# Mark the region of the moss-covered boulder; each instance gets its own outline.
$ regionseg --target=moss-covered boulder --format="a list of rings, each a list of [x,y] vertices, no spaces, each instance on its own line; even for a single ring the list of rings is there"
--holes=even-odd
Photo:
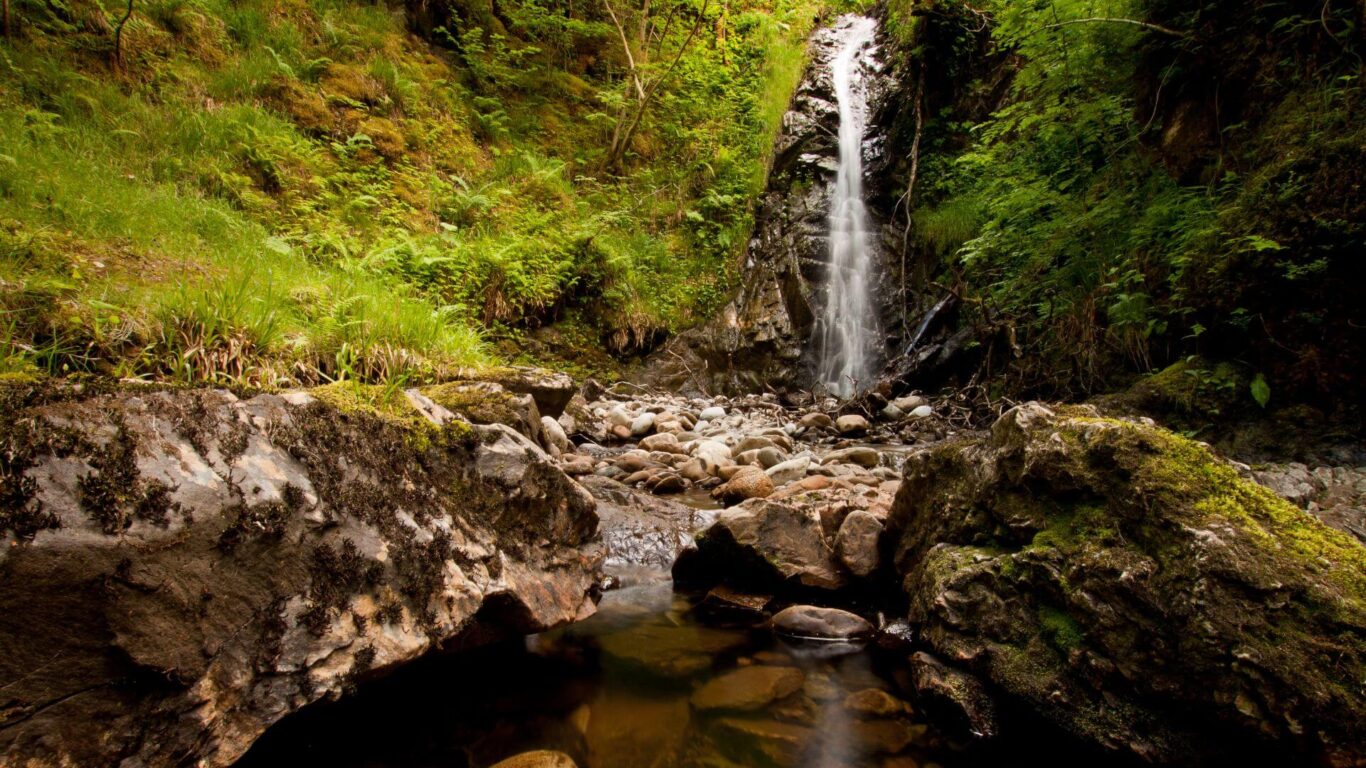
[[[423,388],[422,394],[438,405],[451,411],[475,424],[502,424],[510,427],[538,443],[542,442],[540,414],[537,404],[531,395],[513,393],[495,382],[471,381],[455,381]]]
[[[1339,765],[1360,765],[1366,744],[1366,548],[1257,485],[1199,444],[1148,424],[1099,418],[1087,407],[1053,410],[1031,403],[1006,413],[986,437],[936,445],[910,457],[888,526],[913,623],[938,655],[975,673],[999,690],[1094,744],[1154,761],[1209,762],[1231,746]]]
[[[439,647],[457,648],[499,637],[540,631],[593,613],[592,591],[603,555],[593,500],[530,441],[507,427],[471,425],[418,391],[340,383],[307,391],[239,398],[227,391],[156,389],[94,391],[50,382],[0,382],[0,754],[0,766],[231,765],[270,724],[311,702],[344,694],[359,680]]]

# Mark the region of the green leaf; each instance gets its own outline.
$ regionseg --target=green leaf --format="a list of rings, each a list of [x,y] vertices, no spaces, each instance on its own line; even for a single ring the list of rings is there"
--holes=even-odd
[[[1261,408],[1265,408],[1270,398],[1271,392],[1268,384],[1263,374],[1258,373],[1251,382],[1250,387],[1251,395]]]

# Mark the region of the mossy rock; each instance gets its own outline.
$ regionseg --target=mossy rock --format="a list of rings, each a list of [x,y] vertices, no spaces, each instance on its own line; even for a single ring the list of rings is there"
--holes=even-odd
[[[1005,414],[986,438],[944,443],[910,457],[889,524],[913,622],[944,658],[968,659],[971,670],[1068,730],[1106,748],[1161,762],[1214,762],[1230,742],[1291,759],[1360,760],[1366,728],[1366,548],[1249,480],[1205,446],[1155,426],[1100,417],[1089,407],[1050,409],[1032,403]]]
[[[419,391],[435,403],[467,419],[474,424],[500,424],[511,427],[539,444],[541,435],[540,414],[533,396],[515,394],[496,383],[484,381],[456,381],[423,388]]]

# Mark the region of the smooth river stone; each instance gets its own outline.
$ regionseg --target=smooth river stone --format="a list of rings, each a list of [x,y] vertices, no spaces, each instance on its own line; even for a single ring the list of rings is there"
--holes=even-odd
[[[874,631],[872,625],[860,616],[844,610],[806,605],[800,605],[787,608],[775,615],[772,620],[773,626],[779,633],[799,638],[837,640],[853,639],[868,636]]]
[[[693,707],[699,710],[727,710],[746,711],[759,709],[773,702],[786,697],[801,689],[804,681],[804,673],[793,667],[765,666],[752,666],[738,668],[709,681],[692,694],[691,701]]]

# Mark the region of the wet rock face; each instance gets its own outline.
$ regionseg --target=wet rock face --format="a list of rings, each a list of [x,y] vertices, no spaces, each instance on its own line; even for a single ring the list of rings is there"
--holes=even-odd
[[[1331,765],[1359,764],[1366,735],[1366,694],[1360,686],[1366,655],[1366,548],[1253,483],[1202,446],[1150,425],[1098,418],[1089,408],[1054,411],[1031,403],[1006,413],[986,438],[950,441],[910,456],[888,525],[913,624],[941,660],[967,669],[1078,736],[1106,748],[1158,762],[1213,763],[1229,743]]]
[[[123,392],[94,396],[10,386],[3,390],[6,508],[0,519],[0,686],[0,763],[19,765],[230,765],[273,722],[321,697],[334,697],[371,671],[405,662],[439,645],[458,647],[506,634],[525,634],[581,618],[595,610],[588,596],[602,557],[593,500],[528,439],[503,426],[471,426],[414,389],[373,408],[340,398],[336,390],[238,398],[224,391]]]
[[[838,135],[840,122],[830,65],[839,52],[843,40],[832,27],[816,31],[809,44],[810,65],[783,120],[766,191],[756,213],[754,233],[747,250],[740,289],[719,315],[704,325],[677,336],[649,361],[643,378],[649,383],[690,394],[738,394],[785,387],[808,388],[815,376],[807,347],[822,303],[828,252],[828,217],[839,164]],[[865,158],[880,153],[879,133],[874,126],[866,132]],[[886,272],[881,254],[875,254],[875,274],[881,276]]]

